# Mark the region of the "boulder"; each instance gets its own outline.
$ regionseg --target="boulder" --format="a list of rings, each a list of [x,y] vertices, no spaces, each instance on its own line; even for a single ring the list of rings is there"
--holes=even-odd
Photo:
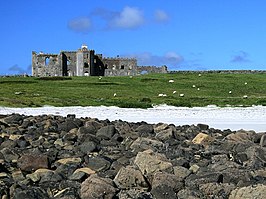
[[[231,191],[235,189],[235,185],[228,183],[205,183],[207,184],[203,184],[199,185],[199,189],[206,198],[219,198],[223,199],[224,198],[228,198]]]
[[[183,181],[185,178],[191,174],[191,171],[188,169],[184,167],[180,166],[175,166],[173,167],[174,173],[178,178],[179,181]]]
[[[176,193],[183,188],[184,184],[180,179],[179,177],[173,174],[162,172],[156,172],[154,175],[152,182],[152,190],[157,188],[159,186],[165,185],[173,189],[174,192]]]
[[[172,171],[172,166],[171,162],[169,162],[165,156],[161,154],[158,154],[149,149],[142,152],[139,152],[136,157],[134,163],[137,166],[144,176],[147,176],[152,175],[159,171]]]
[[[148,187],[148,184],[140,171],[130,166],[126,166],[128,167],[122,167],[117,174],[113,180],[117,187],[121,189],[140,189],[144,190],[145,188],[147,191]]]
[[[147,124],[143,124],[141,125],[138,127],[137,127],[136,131],[140,133],[141,136],[148,136],[154,132],[153,125]]]
[[[136,139],[130,146],[130,148],[136,151],[141,151],[145,150],[150,149],[154,150],[157,149],[164,147],[164,143],[155,139],[153,139],[142,137],[140,137]]]
[[[200,133],[196,135],[192,141],[192,143],[196,144],[200,144],[206,147],[207,146],[215,139],[210,136],[204,133]]]
[[[266,195],[266,185],[261,184],[257,184],[259,185],[256,185],[244,187],[234,189],[230,194],[229,199],[260,199],[264,199]]]
[[[101,128],[97,131],[96,136],[103,139],[108,139],[106,140],[113,138],[111,137],[115,134],[116,130],[114,126],[115,125],[107,125],[109,126],[105,126]]]
[[[226,136],[226,140],[231,141],[229,142],[242,143],[251,143],[249,142],[253,143],[254,141],[255,136],[255,132],[253,131],[248,131],[240,130],[235,133],[229,134],[230,135]]]
[[[81,186],[80,195],[81,199],[94,199],[99,198],[112,199],[115,194],[116,194],[117,190],[114,186],[114,185],[112,180],[108,178],[104,178],[100,177],[95,174],[93,174],[82,183]]]
[[[23,171],[33,171],[42,168],[47,168],[49,167],[48,163],[48,159],[47,155],[41,154],[25,154],[27,155],[22,155],[18,160],[18,167]]]
[[[172,138],[173,138],[174,129],[172,128],[168,128],[166,129],[161,131],[157,133],[156,134],[155,138],[161,141],[166,141]]]

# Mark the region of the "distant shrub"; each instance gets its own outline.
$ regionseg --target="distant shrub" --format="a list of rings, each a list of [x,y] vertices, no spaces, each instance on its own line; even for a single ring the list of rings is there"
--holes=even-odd
[[[143,98],[139,100],[140,102],[151,103],[151,99],[146,97]]]
[[[143,82],[147,82],[154,81],[158,81],[160,79],[152,78],[144,78],[139,81]]]
[[[144,108],[144,109],[148,108],[152,108],[152,105],[150,103],[138,102],[122,101],[120,101],[116,103],[117,106],[121,108]]]
[[[67,77],[57,76],[55,77],[39,77],[38,80],[53,81],[70,80],[72,80],[72,78],[71,77]]]
[[[179,107],[192,107],[192,104],[188,101],[176,101],[174,102],[170,102],[169,105]]]
[[[259,105],[266,106],[266,99],[261,99],[257,100],[257,105]]]

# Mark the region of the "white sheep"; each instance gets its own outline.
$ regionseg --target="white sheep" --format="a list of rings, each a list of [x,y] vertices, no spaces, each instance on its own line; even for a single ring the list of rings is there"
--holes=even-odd
[[[200,89],[201,88],[197,88],[198,92]]]
[[[184,97],[184,94],[183,93],[178,96],[183,97]]]
[[[194,88],[196,88],[196,85],[191,86]]]
[[[246,85],[249,83],[245,82],[245,86]]]
[[[177,93],[175,92],[177,91],[173,91],[173,94]]]
[[[201,77],[201,74],[200,74],[197,76]]]
[[[244,95],[243,98],[246,99],[249,97],[246,95]]]
[[[229,94],[232,94],[232,91],[230,89]]]
[[[166,97],[168,95],[161,93],[157,96],[162,97]]]
[[[117,95],[115,92],[113,96],[116,97]]]
[[[174,83],[174,80],[170,79],[172,80],[169,80],[169,83]]]

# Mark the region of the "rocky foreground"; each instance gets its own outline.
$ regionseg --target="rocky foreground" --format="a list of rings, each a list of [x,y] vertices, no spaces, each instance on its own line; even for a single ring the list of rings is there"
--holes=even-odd
[[[95,199],[99,198],[110,199],[114,198],[125,199],[133,198],[144,199],[159,199],[220,198],[240,199],[249,198],[266,198],[266,133],[256,133],[252,131],[237,131],[209,129],[207,125],[200,124],[196,126],[177,126],[164,124],[130,123],[122,121],[111,122],[107,120],[102,121],[90,118],[75,118],[75,114],[67,117],[47,115],[37,116],[13,115],[0,115],[0,195],[2,199],[12,198],[17,199],[44,199],[48,198],[67,199]]]

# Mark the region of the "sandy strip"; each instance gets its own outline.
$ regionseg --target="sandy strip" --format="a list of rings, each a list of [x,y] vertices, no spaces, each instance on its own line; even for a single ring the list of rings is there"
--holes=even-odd
[[[150,123],[157,123],[161,122],[178,125],[187,125],[202,123],[207,124],[211,127],[219,129],[226,129],[237,130],[242,129],[249,130],[253,130],[257,132],[266,132],[266,107],[261,106],[257,106],[245,108],[238,107],[234,108],[229,107],[223,108],[212,106],[204,107],[184,108],[162,105],[148,109],[133,109],[113,107],[107,107],[103,106],[97,107],[55,107],[47,106],[39,108],[14,108],[0,107],[0,114],[7,114],[16,113],[28,115],[36,115],[49,114],[66,116],[69,114],[76,114],[77,117],[88,117],[101,119],[109,119],[110,121],[119,120],[119,119],[130,122],[137,122],[144,121]]]

